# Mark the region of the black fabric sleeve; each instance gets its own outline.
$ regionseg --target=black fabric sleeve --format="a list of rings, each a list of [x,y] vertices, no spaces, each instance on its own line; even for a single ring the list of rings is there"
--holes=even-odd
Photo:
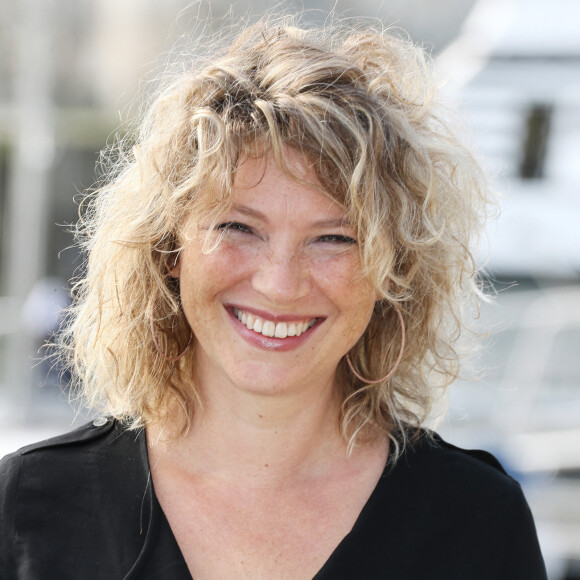
[[[15,539],[14,508],[16,501],[16,491],[20,468],[20,457],[14,453],[0,460],[0,579],[5,580],[16,578],[17,574],[15,568]]]
[[[71,433],[23,448],[0,462],[0,580],[122,580],[139,557],[149,525],[150,515],[146,499],[148,468],[138,455],[146,443],[143,433],[127,432],[111,420],[102,425],[89,424]]]
[[[505,531],[504,537],[506,544],[506,559],[504,563],[505,577],[524,580],[547,580],[547,575],[537,536],[535,525],[532,514],[523,493],[517,483],[517,489],[514,489],[513,497],[510,503],[511,509],[504,519]]]

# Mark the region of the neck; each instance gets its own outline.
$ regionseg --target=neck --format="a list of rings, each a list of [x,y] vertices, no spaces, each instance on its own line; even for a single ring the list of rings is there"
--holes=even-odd
[[[204,472],[220,478],[234,480],[242,478],[270,485],[274,481],[286,481],[322,474],[332,461],[346,460],[346,445],[338,431],[340,401],[331,383],[292,394],[263,395],[220,388],[204,388],[204,407],[196,413],[191,430],[184,437],[164,443],[158,443],[157,439],[160,429],[154,426],[147,429],[150,445],[158,445],[178,462],[181,468],[194,473]]]

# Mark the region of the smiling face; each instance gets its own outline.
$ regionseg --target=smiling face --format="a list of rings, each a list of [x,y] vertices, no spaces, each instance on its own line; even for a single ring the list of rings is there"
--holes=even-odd
[[[333,387],[337,364],[364,332],[372,314],[376,296],[371,284],[361,276],[361,266],[355,231],[345,221],[344,211],[334,202],[314,187],[307,186],[284,174],[270,155],[259,159],[250,158],[238,167],[234,182],[233,204],[216,230],[224,237],[214,252],[204,254],[203,247],[208,225],[203,222],[186,224],[186,241],[173,274],[179,276],[183,309],[196,339],[195,372],[201,389],[215,384],[268,395],[312,388],[317,385],[323,388]],[[287,150],[291,169],[311,183],[317,183],[314,173],[307,168],[299,155]]]

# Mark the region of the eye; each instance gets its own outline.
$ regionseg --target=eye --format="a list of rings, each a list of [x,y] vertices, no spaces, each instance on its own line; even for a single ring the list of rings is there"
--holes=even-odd
[[[245,233],[251,233],[251,229],[246,225],[239,222],[229,221],[231,222],[225,222],[216,226],[216,230],[221,230],[238,232]]]
[[[353,238],[345,235],[337,234],[328,234],[319,237],[318,241],[325,243],[338,244],[355,244],[358,242]]]

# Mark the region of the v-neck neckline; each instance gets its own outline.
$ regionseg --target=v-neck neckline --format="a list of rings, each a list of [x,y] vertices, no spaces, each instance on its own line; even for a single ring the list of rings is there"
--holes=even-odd
[[[195,580],[188,568],[183,554],[163,509],[156,495],[150,468],[146,434],[143,428],[140,452],[148,473],[147,490],[150,500],[151,518],[142,552],[138,559],[139,565],[132,568],[136,571],[142,570],[145,563],[154,553],[157,545],[160,540],[175,551],[174,558],[179,555],[180,561],[178,565],[179,569],[187,570],[188,574],[181,577],[171,576],[176,580]],[[386,482],[395,470],[402,457],[398,458],[397,462],[393,462],[393,443],[389,440],[389,451],[385,466],[375,486],[363,506],[350,530],[335,547],[317,573],[313,576],[312,580],[324,580],[332,564],[349,545],[368,519],[368,514],[373,513],[373,507],[382,495]],[[125,579],[137,578],[131,574]]]

